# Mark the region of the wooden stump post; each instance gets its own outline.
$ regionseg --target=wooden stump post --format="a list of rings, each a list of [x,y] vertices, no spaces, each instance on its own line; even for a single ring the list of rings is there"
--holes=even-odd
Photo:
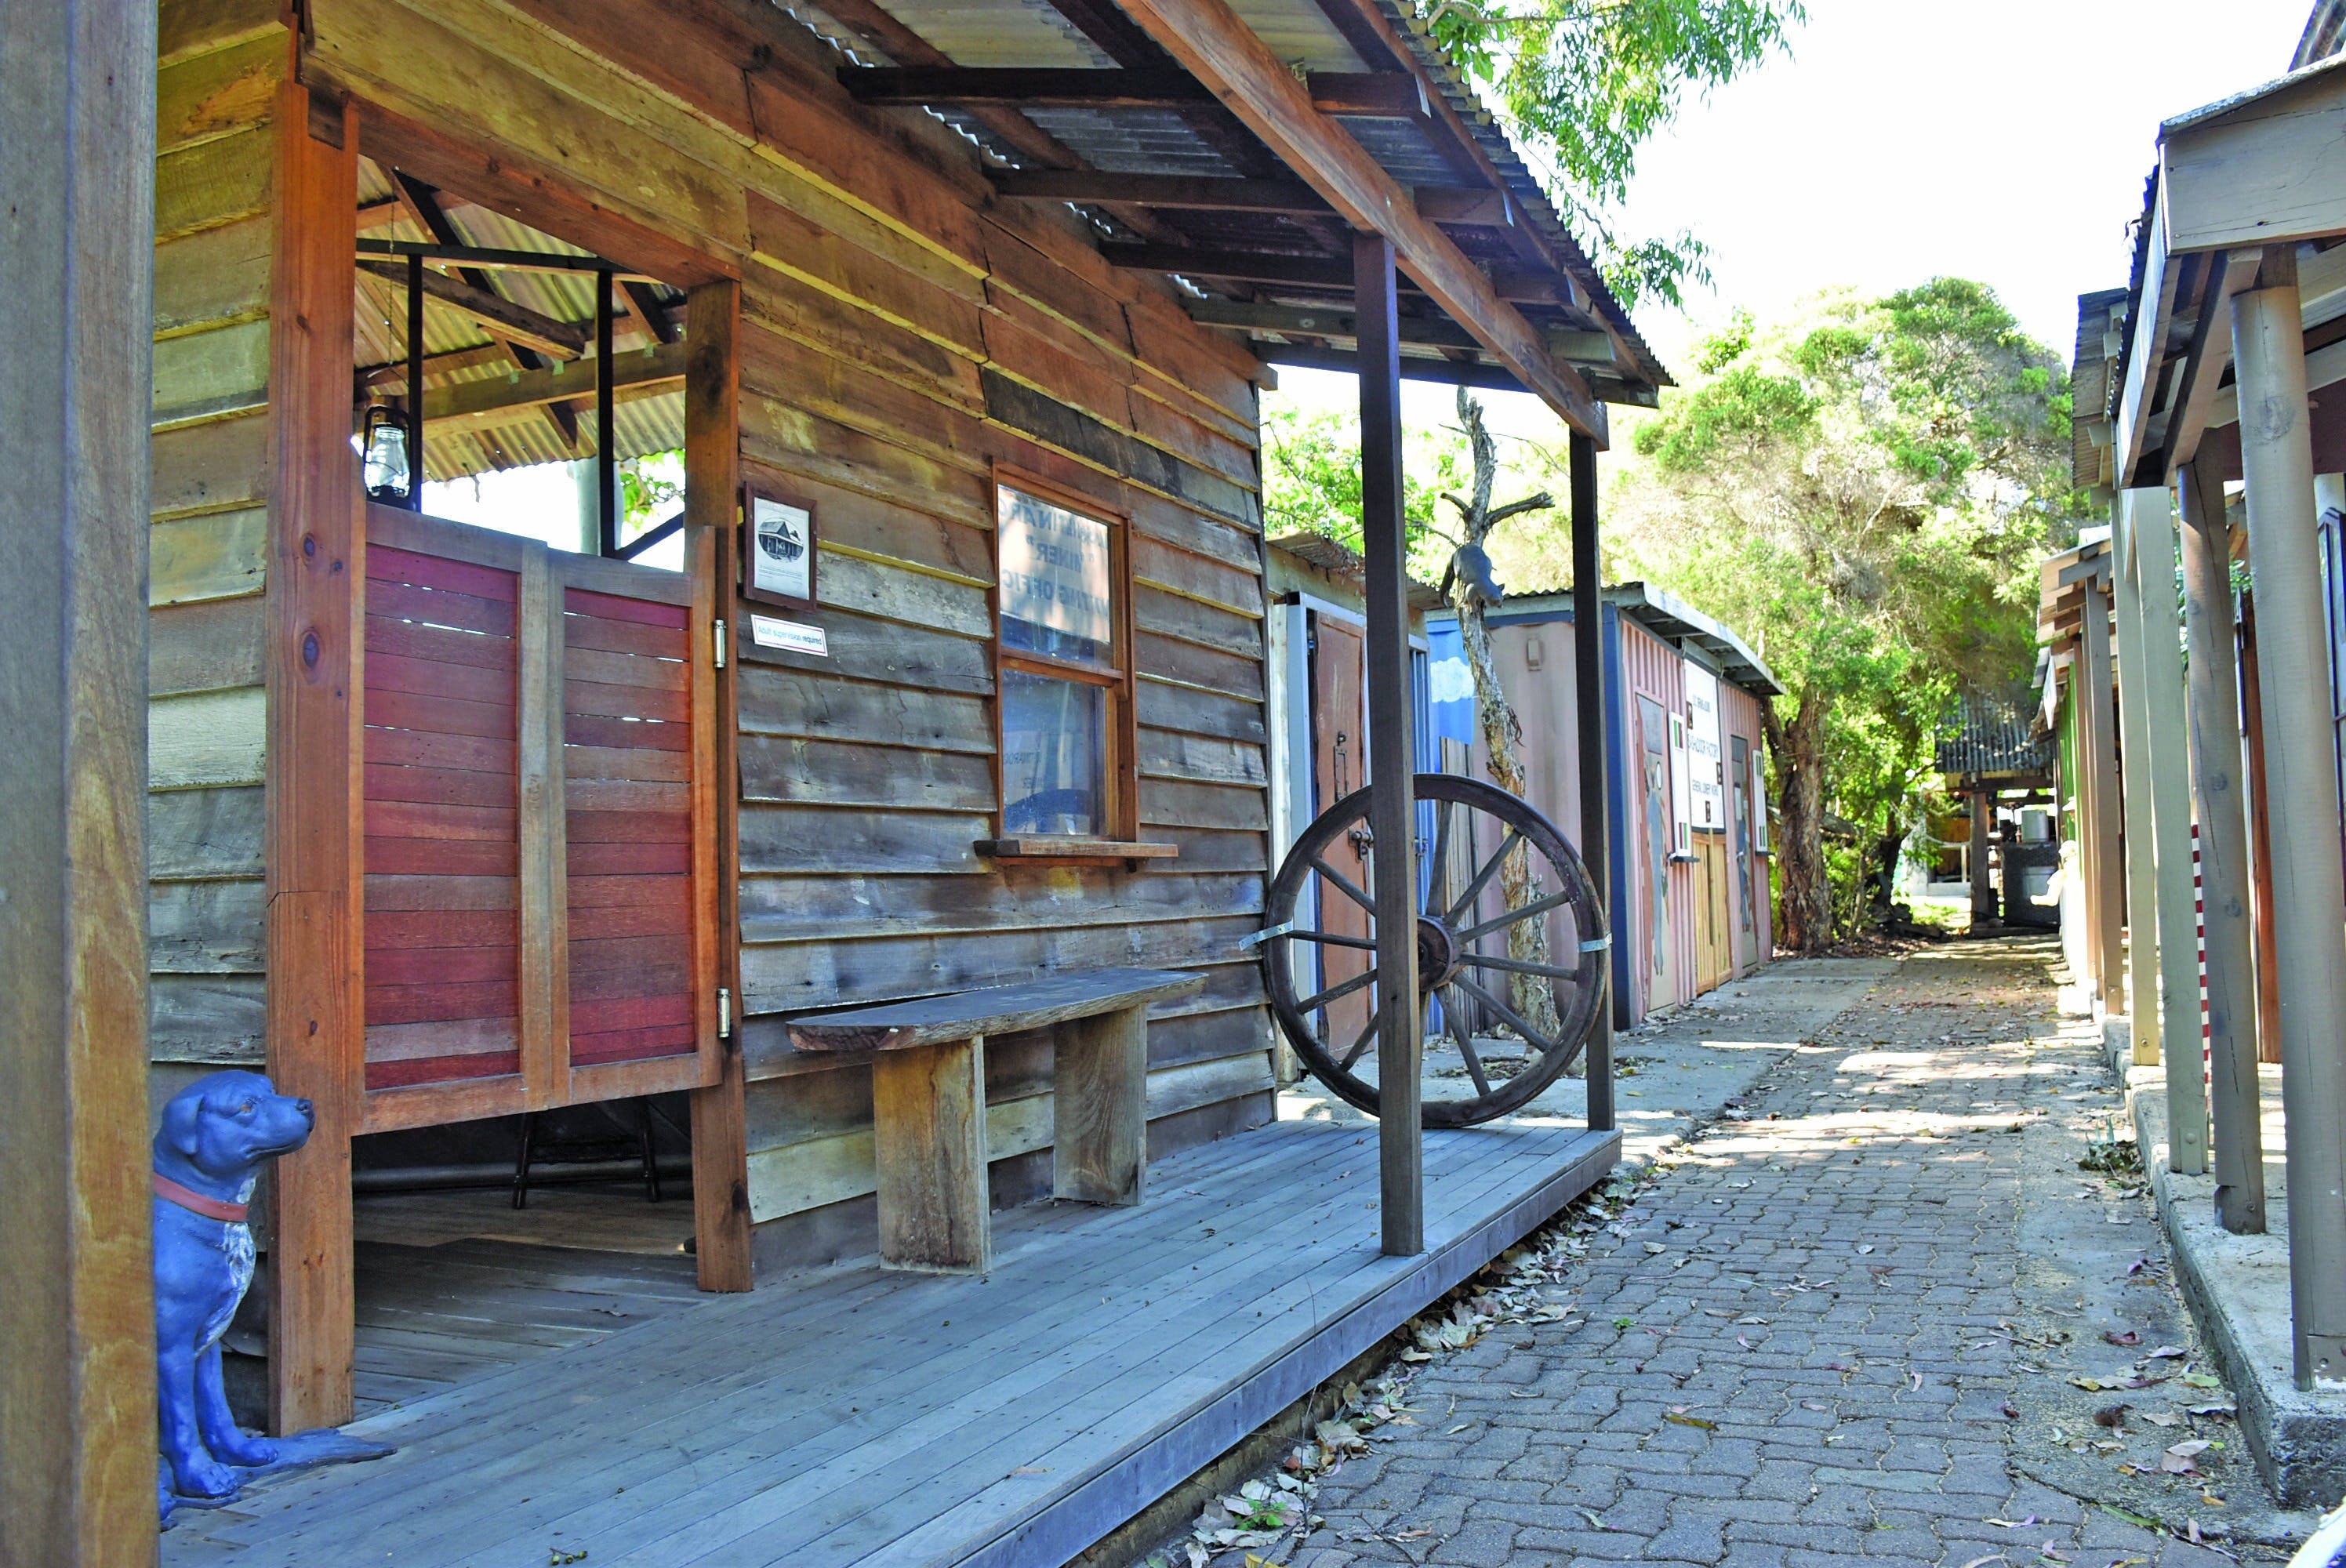
[[[2155,807],[2150,776],[2149,713],[2147,697],[2139,589],[2127,565],[2128,535],[2122,506],[2114,502],[2117,521],[2113,535],[2115,617],[2117,650],[2117,682],[2121,712],[2119,739],[2124,799],[2124,845],[2128,971],[2127,994],[2134,1064],[2149,1066],[2160,1061],[2159,967],[2155,849]]]
[[[1054,1193],[1057,1198],[1115,1206],[1137,1206],[1144,1198],[1147,1133],[1147,1009],[1136,1007],[1059,1023],[1055,1033]]]
[[[11,1207],[0,1267],[9,1344],[0,1369],[0,1563],[10,1568],[136,1568],[157,1556],[156,1410],[148,1192],[145,815],[149,365],[157,15],[154,6],[45,0],[7,6],[0,57],[0,267],[21,302],[0,369],[0,781],[10,816],[0,844],[0,1168]]]
[[[1611,918],[1609,776],[1610,758],[1605,705],[1602,587],[1595,441],[1576,430],[1569,436],[1576,718],[1581,810],[1577,849],[1596,891],[1598,902]],[[1612,1061],[1613,1007],[1599,1008],[1585,1056],[1586,1125],[1593,1130],[1611,1130],[1616,1124]],[[1617,952],[1609,952],[1603,973],[1609,978],[1617,973]]]
[[[991,1265],[983,1037],[882,1052],[873,1058],[874,1142],[882,1267],[931,1272],[985,1273]]]

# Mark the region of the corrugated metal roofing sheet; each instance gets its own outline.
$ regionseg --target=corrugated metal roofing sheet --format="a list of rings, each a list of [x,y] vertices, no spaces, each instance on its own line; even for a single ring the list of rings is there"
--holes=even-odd
[[[2010,704],[1974,696],[1964,699],[1936,740],[1935,765],[1941,773],[1960,776],[1984,776],[2049,773],[2053,765],[2053,745],[2050,738],[2035,735],[2031,718]]]

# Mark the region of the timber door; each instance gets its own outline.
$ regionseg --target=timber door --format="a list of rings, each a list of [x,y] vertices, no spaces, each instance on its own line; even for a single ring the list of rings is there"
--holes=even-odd
[[[1753,887],[1752,835],[1749,742],[1743,736],[1729,737],[1730,760],[1730,809],[1729,830],[1732,836],[1734,913],[1732,938],[1736,973],[1741,973],[1756,963]]]
[[[1694,837],[1697,858],[1697,994],[1705,993],[1724,983],[1732,974],[1730,867],[1726,835],[1717,832],[1697,832]]]
[[[1311,677],[1315,816],[1365,784],[1364,638],[1362,628],[1314,611],[1311,616]],[[1373,988],[1363,988],[1328,1004],[1325,1013],[1332,1047],[1346,1051],[1371,1021]],[[1323,932],[1365,939],[1369,935],[1368,913],[1351,900],[1323,887],[1318,916]],[[1369,841],[1365,833],[1355,833],[1330,847],[1329,865],[1356,887],[1370,890]],[[1319,948],[1322,989],[1366,972],[1372,956],[1360,950],[1323,945]]]
[[[364,1130],[374,1131],[711,1084],[718,1071],[714,678],[707,616],[695,616],[693,576],[551,549],[534,541],[370,504],[362,591]]]

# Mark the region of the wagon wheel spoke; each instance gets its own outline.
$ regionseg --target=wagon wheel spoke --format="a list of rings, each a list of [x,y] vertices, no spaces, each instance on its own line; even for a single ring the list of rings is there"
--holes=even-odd
[[[1460,1052],[1479,1095],[1488,1095],[1492,1091],[1486,1070],[1473,1043],[1464,1007],[1459,1004],[1455,986],[1447,988],[1451,993],[1445,1000],[1445,1009],[1453,1039]]]
[[[1540,1033],[1525,1021],[1507,1003],[1469,977],[1460,973],[1454,982],[1474,996],[1519,1033],[1529,1046],[1535,1046],[1541,1054],[1556,1049],[1556,1043]]]
[[[1578,969],[1526,961],[1470,952],[1459,955],[1459,962],[1467,965],[1512,972],[1532,974],[1556,979],[1577,979]]]
[[[1373,1013],[1368,1023],[1361,1031],[1347,1052],[1339,1061],[1339,1065],[1348,1073],[1360,1058],[1378,1032],[1378,1016]]]
[[[1375,904],[1369,895],[1328,864],[1323,858],[1315,855],[1311,862],[1321,875],[1332,882],[1362,909],[1373,914],[1375,911]]]
[[[1304,1000],[1298,1004],[1300,1011],[1307,1014],[1331,1002],[1375,983],[1377,972],[1373,967],[1363,972],[1328,988]]]
[[[1299,930],[1282,933],[1284,937],[1322,944],[1339,946],[1371,952],[1376,951],[1376,943],[1372,940],[1311,930]]]
[[[1511,827],[1492,858],[1482,867],[1458,901],[1451,906],[1446,918],[1454,921],[1461,912],[1470,908],[1515,847],[1525,840],[1520,830]]]
[[[1423,908],[1430,911],[1437,906],[1445,874],[1454,803],[1444,799],[1436,805],[1437,831],[1427,870],[1427,890]]]
[[[1544,914],[1571,902],[1574,895],[1568,891],[1550,895],[1457,932],[1454,941],[1466,942],[1491,932]]]

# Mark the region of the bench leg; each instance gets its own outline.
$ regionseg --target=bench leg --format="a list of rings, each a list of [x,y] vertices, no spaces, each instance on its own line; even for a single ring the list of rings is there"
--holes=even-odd
[[[1146,1165],[1147,1026],[1143,1006],[1059,1023],[1056,1033],[1054,1178],[1056,1197],[1127,1207],[1142,1202]]]
[[[873,1060],[874,1128],[881,1260],[883,1268],[938,1272],[984,1273],[991,1263],[983,1038],[881,1053]]]

